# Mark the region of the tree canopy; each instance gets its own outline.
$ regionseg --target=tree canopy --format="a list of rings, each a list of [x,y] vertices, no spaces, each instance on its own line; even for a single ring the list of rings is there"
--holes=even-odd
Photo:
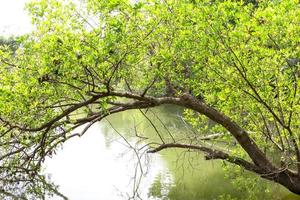
[[[149,154],[168,148],[184,148],[204,152],[207,159],[220,159],[241,167],[269,180],[279,183],[294,193],[300,194],[300,153],[299,149],[300,113],[299,77],[300,73],[300,3],[296,0],[239,1],[203,0],[141,0],[137,1],[123,0],[100,1],[96,0],[38,0],[26,5],[35,28],[32,32],[17,39],[17,50],[1,42],[0,61],[0,189],[0,196],[24,199],[36,198],[40,199],[49,194],[55,194],[63,197],[49,181],[41,173],[42,162],[68,139],[84,134],[89,127],[109,115],[127,110],[151,108],[165,104],[173,104],[185,108],[184,117],[194,128],[199,136],[226,141],[232,144],[230,150],[203,145],[199,139],[179,141],[170,136],[159,139],[159,144],[149,146]],[[86,126],[80,134],[71,131],[80,126]]]

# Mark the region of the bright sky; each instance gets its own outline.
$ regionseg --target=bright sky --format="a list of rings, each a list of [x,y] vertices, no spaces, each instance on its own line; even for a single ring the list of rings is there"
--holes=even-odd
[[[28,0],[0,0],[0,35],[19,35],[30,31],[31,27],[30,19],[24,10],[25,2],[28,2]]]

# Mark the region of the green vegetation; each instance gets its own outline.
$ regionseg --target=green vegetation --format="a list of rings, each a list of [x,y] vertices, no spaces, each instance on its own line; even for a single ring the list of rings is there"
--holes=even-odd
[[[69,0],[38,0],[28,4],[27,9],[31,13],[34,31],[17,39],[17,47],[0,43],[0,152],[0,197],[15,199],[43,199],[48,195],[57,195],[67,199],[57,191],[57,187],[44,176],[41,169],[45,158],[52,155],[67,140],[73,137],[82,135],[93,124],[112,114],[133,109],[140,110],[146,119],[149,108],[167,104],[177,105],[184,108],[184,119],[194,128],[177,137],[178,133],[169,131],[162,136],[149,117],[149,123],[156,132],[155,136],[144,140],[149,143],[149,154],[172,148],[178,148],[203,153],[206,160],[223,160],[230,175],[239,176],[236,169],[249,171],[261,178],[281,185],[293,193],[300,194],[300,157],[299,142],[300,120],[299,94],[300,58],[300,9],[298,0],[235,1],[187,0],[150,0],[146,1],[114,0],[109,1],[87,0],[73,2]],[[79,126],[86,126],[80,134],[72,131]]]

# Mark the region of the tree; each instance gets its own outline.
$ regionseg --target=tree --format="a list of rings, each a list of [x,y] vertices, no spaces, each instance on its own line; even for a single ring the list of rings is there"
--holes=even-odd
[[[57,148],[72,137],[83,135],[91,125],[112,114],[132,109],[147,109],[165,104],[173,104],[185,108],[185,119],[195,127],[202,138],[212,140],[217,139],[232,143],[230,152],[221,148],[202,145],[199,140],[177,142],[173,137],[161,137],[158,132],[160,144],[149,146],[149,153],[154,153],[169,148],[183,148],[204,152],[207,160],[220,159],[250,171],[265,179],[279,183],[294,193],[300,194],[300,184],[299,117],[300,113],[299,96],[300,14],[299,4],[297,0],[279,1],[257,1],[246,3],[239,1],[160,1],[154,0],[142,1],[117,0],[107,1],[85,0],[76,3],[66,0],[40,0],[29,4],[27,8],[31,14],[35,29],[32,33],[18,39],[19,45],[15,53],[3,45],[0,54],[1,71],[0,86],[0,134],[1,161],[0,182],[2,195],[20,199],[40,198],[53,193],[62,196],[56,189],[41,173],[41,166],[45,158],[54,153]],[[71,131],[80,126],[86,126],[79,135]],[[85,113],[76,117],[77,112]]]
[[[1,37],[0,35],[0,46],[4,47],[5,46],[9,47],[12,51],[16,51],[17,47],[18,49],[17,44],[17,38],[11,37],[7,38],[5,37]]]

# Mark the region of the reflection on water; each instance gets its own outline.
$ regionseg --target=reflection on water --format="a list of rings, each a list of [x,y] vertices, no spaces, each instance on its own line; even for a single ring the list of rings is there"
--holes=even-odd
[[[124,141],[115,136],[110,139],[115,141],[108,143],[101,131],[103,130],[103,124],[96,124],[81,138],[76,138],[66,143],[61,151],[54,157],[46,162],[47,172],[52,174],[52,178],[60,187],[60,191],[72,200],[121,200],[128,199],[136,193],[142,199],[148,199],[148,192],[152,182],[159,173],[168,174],[167,170],[159,155],[155,155],[150,157],[143,157],[142,162],[144,175],[139,186],[137,182],[141,174],[138,168],[136,175],[137,158],[133,152],[127,146]]]
[[[157,134],[151,125],[139,111],[128,111],[118,114],[112,115],[108,119],[92,126],[83,137],[69,140],[56,156],[46,161],[47,172],[52,174],[52,178],[60,187],[60,191],[66,195],[72,200],[122,200],[126,199],[161,200],[202,200],[227,199],[231,197],[237,199],[246,199],[252,191],[248,188],[237,189],[227,177],[221,167],[222,161],[205,161],[202,154],[179,150],[169,150],[156,154],[146,155],[146,148],[142,148],[147,140],[140,140],[140,138],[151,138],[157,140]],[[178,107],[170,106],[165,106],[160,108],[149,110],[147,114],[157,128],[164,140],[170,140],[170,131],[177,140],[187,136],[191,130],[180,118],[181,111]],[[295,200],[300,198],[291,194],[278,185],[260,179],[252,188],[264,188],[250,197],[254,199]],[[141,148],[139,152],[134,151],[131,147],[137,149]],[[253,176],[246,174],[250,181]],[[138,160],[137,155],[142,157]],[[247,189],[250,193],[245,193]],[[126,140],[121,137],[125,136]]]

